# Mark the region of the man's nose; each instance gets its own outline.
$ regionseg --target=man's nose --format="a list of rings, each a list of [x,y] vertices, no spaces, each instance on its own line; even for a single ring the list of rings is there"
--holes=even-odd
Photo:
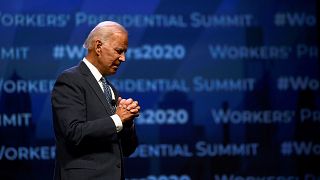
[[[124,62],[126,60],[125,53],[124,52],[120,55],[119,60]]]

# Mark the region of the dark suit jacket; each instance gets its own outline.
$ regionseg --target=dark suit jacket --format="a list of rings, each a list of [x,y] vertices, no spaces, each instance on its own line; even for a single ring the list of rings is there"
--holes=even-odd
[[[53,123],[56,140],[56,160],[55,175],[54,179],[78,180],[87,179],[93,180],[108,179],[114,180],[119,179],[123,179],[123,164],[122,157],[131,155],[137,146],[137,139],[134,127],[133,125],[124,126],[123,130],[117,133],[115,125],[109,112],[110,107],[107,102],[102,90],[94,77],[83,61],[79,65],[64,71],[57,79],[52,92]],[[117,100],[118,94],[114,87],[111,85]]]

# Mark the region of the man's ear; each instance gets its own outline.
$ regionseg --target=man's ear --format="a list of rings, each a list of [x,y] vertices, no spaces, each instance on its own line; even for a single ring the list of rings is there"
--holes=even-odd
[[[101,51],[102,43],[100,40],[96,40],[95,43],[95,49],[97,56],[100,56],[101,55]]]

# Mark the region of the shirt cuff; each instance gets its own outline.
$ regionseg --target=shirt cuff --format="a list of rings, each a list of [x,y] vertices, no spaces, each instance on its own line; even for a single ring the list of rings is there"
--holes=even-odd
[[[123,125],[121,120],[119,116],[116,114],[112,115],[111,117],[113,120],[116,127],[116,129],[117,133],[121,131],[123,129]]]

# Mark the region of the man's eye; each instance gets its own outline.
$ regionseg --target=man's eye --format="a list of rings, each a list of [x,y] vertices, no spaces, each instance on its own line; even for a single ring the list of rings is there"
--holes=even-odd
[[[123,49],[115,49],[118,54],[121,54],[125,51]]]

